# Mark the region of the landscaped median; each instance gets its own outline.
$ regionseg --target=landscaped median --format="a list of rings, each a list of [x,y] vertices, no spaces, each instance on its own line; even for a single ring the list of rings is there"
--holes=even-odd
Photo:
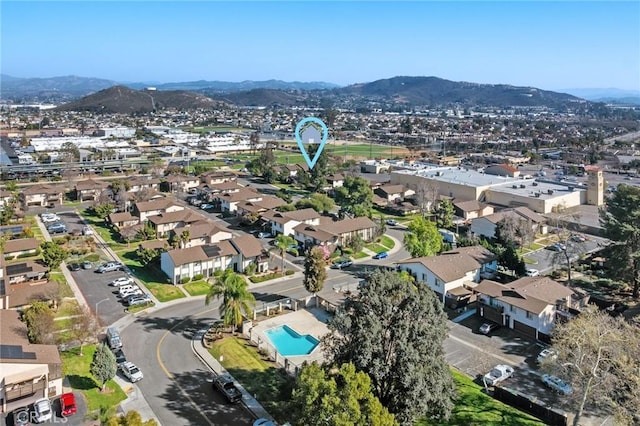
[[[282,369],[272,362],[265,360],[255,347],[250,344],[248,340],[238,337],[228,336],[220,340],[215,341],[209,351],[218,360],[222,359],[221,364],[250,394],[255,395],[258,401],[280,424],[284,424],[288,420],[287,405],[295,381],[284,373]]]
[[[75,348],[61,353],[61,357],[63,362],[63,373],[68,380],[71,387],[82,392],[86,398],[89,413],[96,411],[106,411],[116,406],[126,398],[126,394],[118,385],[114,380],[109,380],[106,385],[106,391],[102,392],[98,383],[90,372],[90,366],[96,349],[96,345],[88,345],[83,348],[83,355],[79,357],[79,348]]]

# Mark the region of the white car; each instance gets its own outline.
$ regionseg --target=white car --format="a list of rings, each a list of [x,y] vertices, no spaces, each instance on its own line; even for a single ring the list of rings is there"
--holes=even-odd
[[[556,351],[550,348],[544,348],[539,354],[536,359],[537,363],[541,363],[542,362],[546,359],[550,359],[555,360],[558,356]]]
[[[131,362],[124,362],[121,366],[121,370],[126,377],[133,383],[137,382],[143,378],[143,374],[137,366]]]
[[[488,373],[484,377],[485,383],[489,386],[494,386],[512,376],[514,372],[514,368],[510,366],[501,364],[496,366]]]
[[[52,419],[52,409],[50,401],[45,398],[37,400],[34,404],[35,418],[38,423],[42,423],[48,421]]]
[[[121,277],[116,279],[109,283],[109,286],[115,287],[119,287],[123,285],[132,284],[133,280],[129,277]]]
[[[527,277],[535,277],[540,275],[539,270],[535,269],[527,269],[525,273]]]
[[[92,228],[88,226],[84,226],[82,229],[82,235],[87,236],[95,234]]]
[[[543,374],[541,378],[542,382],[551,389],[564,395],[568,395],[574,392],[571,386],[558,377],[547,374]]]
[[[119,291],[119,296],[122,300],[128,296],[133,295],[142,295],[143,293],[141,289],[139,287],[135,286],[134,288],[129,288],[123,289]]]
[[[56,222],[60,220],[59,216],[55,215],[57,214],[47,213],[45,213],[41,215],[41,219],[43,223],[45,223]]]

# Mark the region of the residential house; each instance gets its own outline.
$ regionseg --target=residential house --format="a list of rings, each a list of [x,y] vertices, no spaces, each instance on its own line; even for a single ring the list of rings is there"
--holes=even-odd
[[[484,173],[492,175],[508,177],[517,178],[520,174],[520,170],[507,164],[497,164],[493,165],[490,165],[484,168]]]
[[[137,178],[133,178],[128,180],[130,186],[128,192],[136,192],[152,190],[157,191],[159,188],[160,183],[160,179],[156,178],[148,177],[139,177]]]
[[[97,201],[102,193],[109,185],[108,183],[101,181],[91,179],[88,179],[77,182],[74,187],[75,191],[75,197],[77,201]]]
[[[174,211],[146,217],[148,221],[151,225],[151,227],[155,230],[157,238],[167,238],[170,231],[180,226],[184,226],[189,224],[193,224],[197,222],[205,222],[207,221],[206,217],[190,209]]]
[[[286,204],[285,201],[278,197],[267,195],[263,195],[261,200],[255,201],[242,201],[237,204],[237,216],[243,216],[254,213],[260,216],[266,212]]]
[[[273,210],[265,212],[262,216],[263,220],[269,224],[271,231],[274,235],[279,233],[290,236],[294,234],[294,228],[298,225],[302,223],[309,225],[320,225],[320,214],[311,208],[304,209],[287,212],[280,212]]]
[[[133,215],[127,211],[128,212],[112,213],[107,217],[107,222],[119,230],[128,227],[139,224],[139,218]]]
[[[214,196],[214,199],[217,205],[219,205],[222,212],[237,212],[237,206],[240,202],[247,201],[260,201],[264,196],[252,188],[241,187],[241,189],[231,192],[223,192]]]
[[[40,207],[45,207],[57,204],[62,204],[64,191],[64,187],[60,185],[42,184],[36,184],[26,188],[24,188],[20,194],[22,202],[25,207],[35,206]]]
[[[213,185],[218,184],[225,182],[235,182],[237,179],[237,175],[231,172],[221,171],[209,171],[211,172],[206,172],[200,175],[200,179],[202,183],[209,185]]]
[[[337,246],[340,238],[334,233],[327,230],[326,227],[304,223],[300,223],[293,228],[294,235],[293,233],[294,238],[298,243],[298,245],[304,247],[305,249],[317,246],[325,246],[332,252]]]
[[[189,190],[196,188],[200,185],[200,176],[174,175],[170,175],[165,178],[165,181],[169,186],[171,192],[189,192]]]
[[[18,312],[14,310],[0,310],[0,335],[2,339],[0,346],[0,412],[7,413],[30,404],[41,398],[52,398],[62,393],[62,362],[56,345],[32,344],[28,342],[26,325],[20,321]]]
[[[184,242],[184,247],[187,248],[202,245],[210,245],[233,238],[232,232],[227,229],[221,228],[210,222],[206,221],[196,222],[196,223],[180,225],[169,232],[169,240],[174,236],[178,237],[183,234],[183,232],[188,231],[188,240]]]
[[[232,267],[238,256],[238,252],[228,239],[211,245],[199,245],[187,248],[171,250],[161,253],[161,269],[170,279],[173,284],[180,284],[184,280],[192,280],[196,275],[202,275],[205,279],[213,276],[215,271],[222,270]]]
[[[481,246],[470,246],[444,252],[440,255],[408,259],[397,263],[400,270],[408,271],[418,282],[423,283],[430,287],[441,299],[445,304],[447,298],[452,299],[449,304],[456,303],[456,301],[472,294],[471,290],[483,277],[490,276],[497,270],[497,260],[493,253]]]
[[[466,221],[480,217],[486,216],[490,215],[494,213],[494,209],[492,206],[488,205],[476,200],[465,201],[457,202],[453,203],[455,210],[455,215],[456,215],[462,218]]]
[[[5,265],[5,274],[6,272],[5,284],[15,284],[28,281],[34,283],[45,279],[46,274],[48,271],[46,267],[32,260],[27,260],[27,261],[9,264]]]
[[[403,185],[399,184],[384,184],[374,189],[374,194],[380,197],[385,200],[387,204],[397,204],[414,195],[415,191],[407,188]]]
[[[319,245],[323,245],[328,247],[332,251],[338,246],[344,247],[348,245],[350,239],[358,234],[365,241],[369,241],[374,238],[376,230],[376,225],[371,219],[364,217],[360,217],[335,221],[327,217],[321,217],[318,225],[314,225],[302,223],[294,227],[294,237],[303,247],[307,248]]]
[[[252,235],[243,235],[229,240],[238,252],[238,256],[233,265],[234,271],[244,273],[247,267],[252,263],[256,264],[258,274],[259,273],[268,271],[269,263],[268,265],[269,256],[265,251],[260,241]]]
[[[185,208],[172,199],[166,198],[153,199],[155,200],[134,203],[132,214],[139,218],[140,223],[146,221],[148,217],[165,213],[169,213],[183,210]]]
[[[14,197],[13,198],[13,193],[10,191],[4,190],[0,190],[0,206],[4,206],[7,205],[11,203]]]
[[[336,174],[331,174],[326,177],[327,182],[329,187],[329,189],[334,189],[340,187],[342,187],[344,183],[344,177],[342,174],[338,173]]]
[[[19,256],[24,255],[35,255],[38,250],[40,245],[40,241],[36,238],[28,238],[24,239],[19,239],[9,240],[5,242],[4,251],[4,259],[13,259]]]
[[[481,318],[489,320],[519,332],[528,337],[546,342],[550,342],[550,336],[557,320],[571,318],[582,308],[586,305],[589,298],[547,277],[538,276],[521,278],[508,284],[502,284],[489,280],[484,280],[473,289],[478,296],[478,313]]]
[[[538,233],[547,234],[547,228],[544,224],[545,221],[543,217],[526,207],[518,207],[511,209],[507,209],[485,216],[472,219],[470,229],[473,234],[477,236],[483,236],[487,238],[495,238],[497,226],[501,221],[508,218],[517,220],[519,222],[523,222],[530,226],[533,233]]]

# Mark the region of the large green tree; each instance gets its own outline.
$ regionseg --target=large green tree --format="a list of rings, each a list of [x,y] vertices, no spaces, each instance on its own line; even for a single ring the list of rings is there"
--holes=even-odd
[[[103,343],[97,347],[91,364],[90,365],[90,372],[99,382],[102,390],[104,391],[107,382],[114,378],[117,372],[117,365],[115,356],[111,350]]]
[[[54,329],[54,314],[47,301],[32,301],[29,308],[24,311],[23,320],[27,327],[27,333],[29,341],[36,344],[50,344],[54,343],[53,333]]]
[[[366,216],[370,216],[371,212],[373,197],[373,192],[369,185],[368,181],[361,177],[346,176],[344,180],[343,186],[335,189],[335,199],[337,204],[340,205],[343,211],[355,217]]]
[[[313,168],[309,170],[308,174],[309,176],[309,186],[312,191],[317,192],[327,186],[327,181],[326,177],[330,174],[333,169],[330,162],[327,150],[323,150],[319,156],[317,161]],[[319,147],[319,144],[311,144],[308,149],[308,154],[311,159],[313,159]]]
[[[389,271],[376,271],[369,279],[366,286],[362,286],[359,294],[348,297],[329,325],[330,333],[323,340],[328,361],[340,365],[346,362],[353,362],[357,369],[370,375],[374,393],[401,424],[412,424],[420,415],[441,419],[448,418],[453,407],[455,388],[452,377],[444,357],[443,343],[447,335],[447,319],[441,303],[427,286],[416,285],[399,274]]]
[[[40,249],[41,247],[42,256],[44,264],[50,269],[54,269],[58,267],[68,256],[68,251],[63,248],[59,245],[54,242],[49,241],[41,244]]]
[[[604,236],[615,242],[609,247],[611,254],[608,259],[611,269],[617,271],[617,279],[624,279],[633,285],[633,297],[638,298],[640,291],[640,187],[621,184],[608,200],[605,207],[600,210],[600,219],[604,232]]]
[[[439,201],[436,205],[434,211],[434,215],[436,220],[436,224],[438,228],[446,228],[444,229],[452,228],[453,226],[454,206],[450,199],[446,198]]]
[[[435,223],[423,217],[415,217],[408,226],[408,230],[405,234],[404,239],[404,246],[410,253],[412,257],[433,256],[442,250],[442,238]]]
[[[311,250],[307,251],[304,264],[304,275],[303,284],[305,288],[309,293],[313,293],[313,294],[317,304],[317,293],[321,291],[324,285],[326,278],[326,268],[325,253],[318,247],[313,247]]]
[[[567,380],[575,391],[569,396],[568,401],[575,414],[573,425],[579,425],[585,407],[594,406],[611,408],[616,417],[616,424],[637,424],[637,414],[640,410],[640,333],[640,329],[621,318],[614,318],[604,311],[589,309],[570,321],[557,323],[552,338],[552,345],[558,354],[557,358],[547,358],[542,365],[543,370]]]
[[[353,364],[343,364],[339,370],[332,369],[328,371],[314,362],[304,366],[297,377],[290,403],[293,421],[293,425],[308,426],[341,425],[360,426],[391,426],[397,424],[394,417],[380,402],[373,394],[371,390],[371,379],[363,372],[358,372]]]
[[[243,277],[229,269],[225,269],[222,274],[214,277],[214,281],[205,300],[206,306],[215,298],[221,297],[219,309],[225,326],[233,326],[235,330],[242,325],[242,321],[243,315],[247,317],[252,317],[255,303],[255,299],[253,295],[248,289],[247,281]]]
[[[314,193],[308,198],[304,198],[299,200],[295,203],[296,209],[312,208],[321,214],[326,212],[330,212],[335,206],[335,201],[325,194]]]
[[[274,169],[276,163],[276,159],[274,151],[275,147],[275,144],[271,142],[267,142],[261,150],[259,156],[255,159],[249,162],[247,166],[251,173],[255,175],[260,176],[268,183],[272,183],[277,176],[277,174]]]

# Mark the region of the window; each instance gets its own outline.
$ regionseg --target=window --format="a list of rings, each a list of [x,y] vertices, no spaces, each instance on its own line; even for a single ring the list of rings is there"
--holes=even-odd
[[[527,311],[526,312],[526,318],[529,319],[533,319],[533,314]]]
[[[423,273],[422,276],[422,281],[425,282],[426,282],[426,274]]]
[[[442,286],[443,284],[443,282],[437,278],[435,280],[435,286],[438,287]]]
[[[510,306],[510,311],[512,312],[516,312],[516,310],[515,306],[511,305]]]

